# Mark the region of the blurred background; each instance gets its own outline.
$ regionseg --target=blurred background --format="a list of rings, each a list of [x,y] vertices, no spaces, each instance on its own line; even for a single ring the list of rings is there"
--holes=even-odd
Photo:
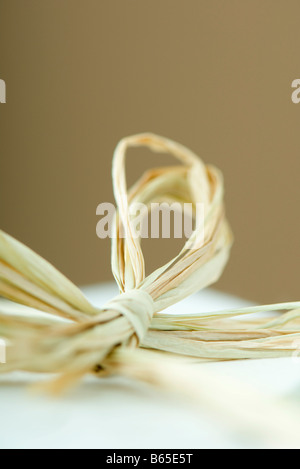
[[[217,288],[260,302],[299,300],[299,249],[300,227],[298,218],[300,193],[299,180],[299,134],[300,106],[291,102],[291,82],[300,76],[299,54],[300,36],[300,0],[92,0],[0,0],[0,76],[7,84],[7,104],[0,106],[0,226],[48,259],[76,283],[82,285],[111,279],[110,264],[110,241],[96,238],[96,207],[102,202],[113,202],[111,183],[111,161],[114,148],[120,138],[134,133],[150,131],[175,139],[191,148],[208,163],[216,164],[225,174],[227,212],[235,234],[235,243],[229,265]],[[148,272],[173,256],[179,248],[178,241],[153,240],[145,242],[145,254]],[[168,158],[137,150],[129,154],[128,170],[131,183],[147,168],[171,162]]]

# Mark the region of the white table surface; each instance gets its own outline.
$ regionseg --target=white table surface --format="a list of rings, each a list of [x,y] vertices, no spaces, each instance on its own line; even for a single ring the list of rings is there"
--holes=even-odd
[[[28,383],[36,381],[38,377],[21,373],[15,373],[0,377],[0,449],[31,448],[82,448],[129,449],[136,448],[167,449],[265,447],[265,441],[244,440],[227,428],[225,422],[219,422],[204,410],[196,412],[193,406],[174,396],[164,394],[144,384],[118,377],[113,377],[102,380],[91,377],[86,378],[82,384],[61,398],[33,394],[28,388]],[[205,364],[210,368],[223,375],[241,380],[272,396],[288,398],[294,398],[300,390],[300,366],[297,360],[285,359],[242,361]],[[234,297],[211,290],[206,290],[174,306],[170,310],[195,312],[245,306],[249,303]],[[86,295],[96,304],[100,306],[118,292],[112,283],[85,288]]]

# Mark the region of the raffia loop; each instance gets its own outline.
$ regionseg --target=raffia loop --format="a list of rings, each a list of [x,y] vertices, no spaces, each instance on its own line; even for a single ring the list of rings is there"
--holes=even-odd
[[[115,151],[113,161],[113,187],[118,208],[115,226],[115,235],[112,241],[112,270],[121,292],[137,288],[142,284],[155,301],[155,313],[218,280],[227,262],[232,241],[232,235],[224,214],[224,186],[222,174],[214,166],[206,166],[199,157],[186,147],[163,137],[148,133],[125,138],[118,145]],[[180,203],[182,207],[186,203],[191,204],[195,213],[197,204],[203,204],[205,213],[204,226],[197,226],[191,238],[187,240],[181,252],[170,262],[145,278],[145,264],[140,240],[135,238],[134,225],[135,217],[130,208],[137,203],[145,204],[150,212],[152,202],[161,203]],[[149,170],[130,190],[127,189],[125,165],[127,149],[140,146],[147,147],[156,153],[169,153],[181,164],[175,166]],[[198,282],[184,281],[194,274],[198,276]],[[202,239],[201,244],[196,241]]]
[[[152,297],[146,292],[140,289],[136,289],[127,292],[108,302],[103,308],[104,311],[115,311],[126,318],[133,328],[137,340],[136,344],[140,344],[143,340],[148,330],[154,313],[154,303]]]

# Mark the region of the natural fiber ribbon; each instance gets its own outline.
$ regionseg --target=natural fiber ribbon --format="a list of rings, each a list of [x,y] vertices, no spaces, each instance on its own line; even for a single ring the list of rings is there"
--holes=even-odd
[[[45,260],[4,232],[0,231],[0,294],[15,303],[0,301],[0,336],[7,341],[7,363],[0,366],[0,372],[18,370],[59,374],[57,379],[47,385],[47,389],[57,392],[73,384],[86,373],[118,373],[155,384],[169,391],[177,390],[182,394],[227,418],[227,422],[240,432],[244,430],[269,438],[273,447],[297,447],[300,430],[297,408],[288,413],[286,406],[274,405],[269,398],[236,382],[212,374],[203,366],[200,371],[187,365],[193,357],[212,360],[281,357],[299,354],[300,344],[300,302],[214,312],[171,314],[159,312],[195,292],[215,282],[220,276],[227,262],[232,242],[232,235],[225,217],[223,199],[224,192],[222,175],[215,167],[206,165],[192,152],[180,144],[152,134],[143,134],[123,139],[116,148],[113,165],[113,185],[118,208],[115,223],[115,236],[112,243],[112,269],[120,290],[120,295],[101,309],[95,308],[84,296],[80,290]],[[197,229],[177,256],[146,278],[142,248],[133,231],[134,217],[131,213],[131,207],[136,201],[150,206],[151,202],[160,202],[201,203],[205,205],[204,238],[199,245]],[[145,146],[158,153],[171,153],[181,165],[148,171],[131,189],[127,190],[125,172],[125,157],[128,147]],[[263,311],[288,311],[284,314],[239,321],[233,318]],[[168,355],[137,349],[139,347],[172,353]],[[23,308],[16,310],[15,302],[28,307]]]
[[[232,235],[225,216],[223,179],[219,170],[212,166],[207,166],[189,149],[168,139],[151,134],[142,134],[123,139],[116,148],[113,163],[113,186],[118,209],[116,215],[112,248],[112,269],[121,294],[101,309],[92,306],[78,288],[41,257],[5,233],[0,232],[0,295],[30,308],[22,310],[21,314],[12,314],[13,307],[2,301],[0,308],[0,336],[6,339],[9,345],[7,352],[7,364],[0,366],[0,372],[17,370],[60,373],[64,385],[90,371],[112,372],[117,368],[116,355],[124,370],[124,363],[120,358],[120,350],[139,346],[185,356],[214,360],[290,356],[300,348],[296,341],[300,339],[300,302],[217,312],[208,312],[191,315],[187,312],[175,315],[159,312],[195,292],[202,289],[218,280],[227,262],[232,242]],[[178,255],[168,263],[146,277],[142,247],[134,232],[135,215],[130,210],[136,202],[145,204],[150,210],[151,202],[168,202],[191,203],[194,209],[199,202],[205,205],[204,238],[198,243],[199,233],[197,228]],[[125,158],[128,147],[147,147],[157,154],[166,153],[173,155],[179,164],[175,166],[150,170],[131,188],[127,189],[125,170]],[[286,311],[286,314],[269,318],[257,318],[243,322],[234,320],[235,317],[263,311]],[[32,309],[49,314],[36,315]]]
[[[205,165],[193,152],[183,146],[165,138],[150,134],[143,134],[123,139],[116,148],[113,161],[113,186],[118,209],[115,222],[115,234],[112,244],[112,270],[122,294],[100,310],[93,307],[76,287],[44,260],[5,233],[0,232],[0,294],[11,300],[48,313],[55,317],[62,316],[79,324],[66,325],[40,318],[17,317],[3,314],[0,318],[0,334],[10,340],[11,346],[8,351],[8,362],[1,370],[21,369],[31,371],[54,371],[66,373],[83,373],[101,367],[107,356],[121,344],[125,346],[142,343],[150,326],[153,315],[194,292],[211,284],[219,278],[228,259],[232,238],[224,215],[223,196],[223,177],[215,167]],[[145,204],[149,209],[152,202],[176,202],[181,204],[190,203],[195,210],[197,202],[205,205],[205,235],[202,244],[193,249],[190,244],[197,241],[197,228],[178,256],[146,278],[144,260],[140,240],[136,238],[133,227],[134,217],[131,213],[131,206],[137,202]],[[128,147],[146,146],[157,153],[170,153],[181,163],[173,167],[149,170],[128,192],[125,173],[125,158]],[[1,312],[6,313],[4,305]]]

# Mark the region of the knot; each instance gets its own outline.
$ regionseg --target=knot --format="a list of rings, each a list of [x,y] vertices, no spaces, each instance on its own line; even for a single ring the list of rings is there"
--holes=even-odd
[[[104,306],[105,311],[109,309],[119,312],[121,315],[125,316],[132,326],[139,341],[142,342],[151,322],[154,312],[154,302],[151,296],[145,291],[138,289],[134,289],[124,293],[110,301]]]

